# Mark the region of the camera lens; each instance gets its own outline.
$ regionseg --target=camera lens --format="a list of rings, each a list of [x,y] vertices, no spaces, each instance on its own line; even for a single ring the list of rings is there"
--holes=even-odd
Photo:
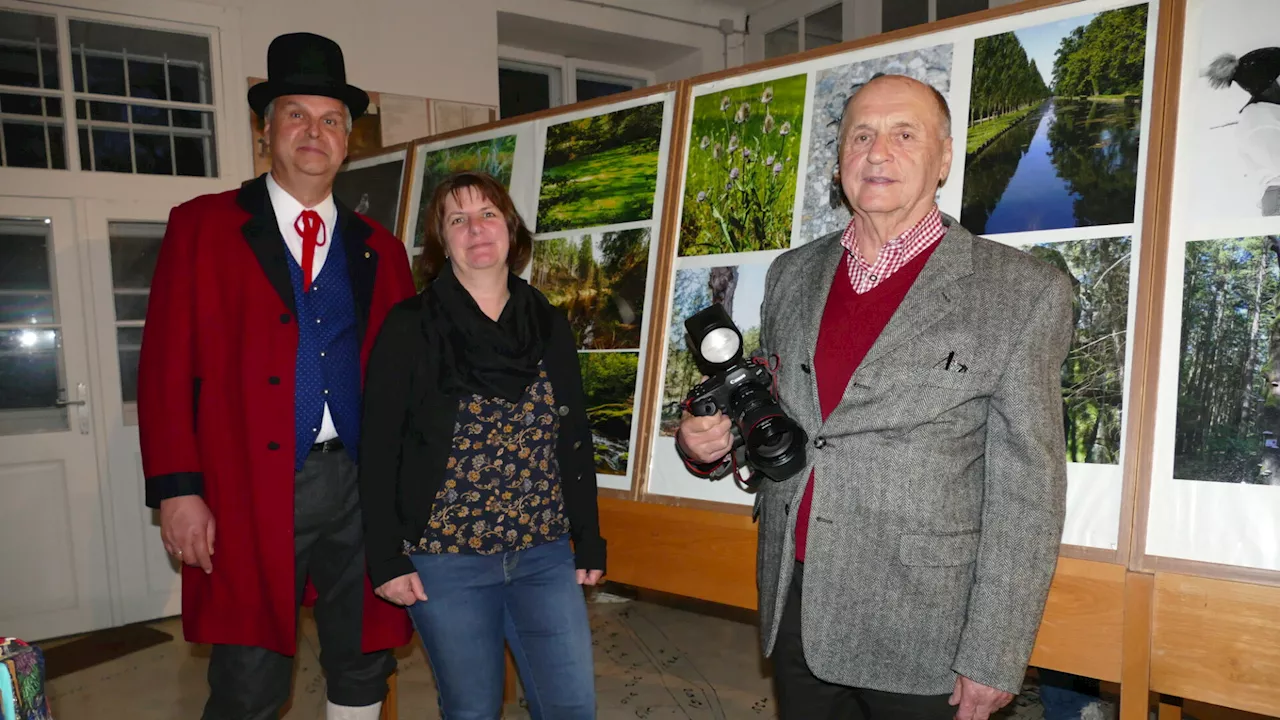
[[[745,383],[734,395],[731,413],[740,419],[740,426],[745,442],[748,462],[758,471],[775,480],[785,479],[802,469],[805,462],[805,446],[807,439],[803,431],[792,419],[785,415],[767,387],[753,383]]]

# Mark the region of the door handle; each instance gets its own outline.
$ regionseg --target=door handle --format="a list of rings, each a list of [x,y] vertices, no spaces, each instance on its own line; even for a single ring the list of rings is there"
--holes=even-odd
[[[74,406],[72,405],[82,406],[87,404],[87,401],[83,399],[79,400],[56,400],[55,405],[59,407]]]
[[[79,432],[83,435],[88,435],[90,430],[90,416],[88,408],[88,393],[86,384],[82,382],[76,385],[77,399],[59,399],[55,400],[55,405],[59,407],[77,406],[76,415],[77,424]]]

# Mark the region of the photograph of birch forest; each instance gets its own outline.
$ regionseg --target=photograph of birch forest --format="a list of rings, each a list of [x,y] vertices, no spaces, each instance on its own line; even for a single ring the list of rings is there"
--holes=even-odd
[[[1280,365],[1280,249],[1280,236],[1195,241],[1186,243],[1174,466],[1175,479],[1273,485],[1280,484]]]

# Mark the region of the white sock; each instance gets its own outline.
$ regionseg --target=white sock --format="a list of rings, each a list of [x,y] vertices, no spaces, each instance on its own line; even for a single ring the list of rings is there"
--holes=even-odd
[[[382,702],[367,706],[359,707],[343,706],[328,702],[326,709],[326,720],[379,720],[382,706]]]

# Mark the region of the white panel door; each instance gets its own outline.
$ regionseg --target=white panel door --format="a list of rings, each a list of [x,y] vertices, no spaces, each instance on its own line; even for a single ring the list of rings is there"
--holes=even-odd
[[[0,578],[0,634],[35,640],[110,627],[112,619],[102,488],[96,454],[93,414],[96,392],[92,387],[78,246],[71,201],[0,197]]]
[[[165,553],[160,536],[158,512],[145,507],[144,482],[137,423],[137,365],[151,282],[171,203],[156,201],[91,201],[86,202],[94,315],[101,375],[101,406],[111,492],[108,504],[114,523],[114,547],[120,597],[120,620],[127,624],[180,614],[180,575],[177,564]]]

